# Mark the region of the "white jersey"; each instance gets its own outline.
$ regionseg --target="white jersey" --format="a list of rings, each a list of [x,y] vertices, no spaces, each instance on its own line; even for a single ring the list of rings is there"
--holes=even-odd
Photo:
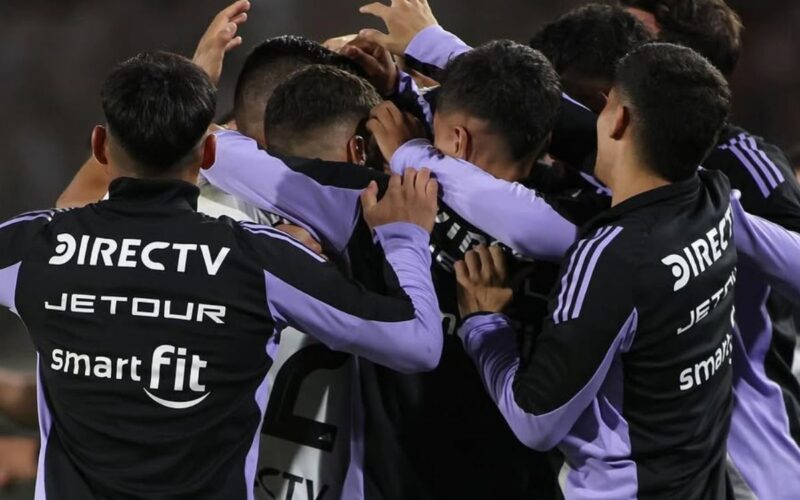
[[[255,498],[259,500],[288,499],[337,499],[341,496],[350,460],[352,409],[358,384],[354,356],[333,352],[311,337],[293,328],[281,331],[277,355],[268,375],[268,386],[272,388],[262,429],[258,467],[256,475]],[[201,177],[198,211],[213,217],[224,216],[271,226],[280,223],[280,217],[266,213],[209,184]]]

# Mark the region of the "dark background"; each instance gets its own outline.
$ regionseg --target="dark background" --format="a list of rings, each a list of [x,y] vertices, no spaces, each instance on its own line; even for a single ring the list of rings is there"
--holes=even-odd
[[[216,12],[229,3],[221,0],[0,0],[0,109],[4,116],[0,129],[0,221],[22,211],[50,207],[87,156],[90,129],[101,120],[98,92],[103,78],[115,63],[147,49],[162,49],[192,56],[195,44]],[[743,56],[732,84],[735,95],[735,122],[786,148],[800,140],[800,0],[738,0],[729,2],[741,13],[746,27]],[[374,19],[358,14],[359,0],[254,0],[249,22],[243,27],[244,45],[228,57],[220,89],[220,113],[230,108],[233,81],[248,50],[264,38],[287,33],[304,35],[319,40],[356,31],[366,26],[381,27]],[[526,42],[539,26],[584,1],[526,0],[429,0],[441,24],[473,45],[500,37]],[[0,366],[32,370],[32,349],[20,325],[12,315],[0,312]],[[0,498],[12,498],[1,493]]]

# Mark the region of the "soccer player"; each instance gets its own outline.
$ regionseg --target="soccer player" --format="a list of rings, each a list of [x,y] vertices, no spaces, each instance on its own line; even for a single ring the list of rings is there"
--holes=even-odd
[[[378,369],[370,372],[361,364],[368,432],[364,462],[366,498],[376,495],[392,498],[457,496],[461,498],[483,498],[494,493],[509,498],[525,498],[553,490],[553,475],[547,464],[519,445],[493,407],[455,336],[446,336],[442,368],[414,378]],[[254,141],[232,131],[218,132],[219,154],[215,167],[204,174],[210,181],[262,208],[285,210],[347,249],[355,273],[368,264],[370,257],[358,252],[365,245],[353,243],[359,239],[357,195],[360,189],[372,179],[385,183],[385,176],[354,165],[360,162],[360,126],[368,117],[368,112],[351,97],[365,92],[363,84],[341,72],[314,66],[299,72],[276,89],[265,110],[266,151],[259,149]],[[479,84],[470,68],[482,67],[510,83],[505,96],[528,95],[526,100],[494,100],[508,104],[495,107],[490,123],[504,130],[512,129],[512,112],[523,106],[533,118],[523,125],[529,134],[518,133],[518,149],[524,150],[516,159],[502,136],[469,119],[477,113],[472,105],[488,97],[491,84],[484,84],[480,97],[465,95],[455,83],[451,83],[451,121],[460,113],[472,136],[471,151],[482,156],[481,165],[515,179],[525,176],[531,165],[527,161],[543,143],[558,107],[560,88],[553,70],[543,57],[525,46],[503,42],[484,46],[462,66],[460,74]],[[474,230],[455,213],[442,206],[431,247],[436,261],[432,270],[446,326],[453,331],[458,320],[452,264],[475,242],[490,242],[492,237]],[[482,482],[466,484],[457,479],[465,474],[481,474]],[[538,305],[529,309],[544,313]]]
[[[734,353],[735,388],[737,395],[729,443],[735,443],[731,448],[733,478],[743,477],[746,484],[737,480],[737,489],[752,491],[763,497],[778,497],[787,490],[786,477],[798,477],[790,472],[800,467],[800,454],[786,434],[786,418],[782,415],[779,389],[765,378],[758,356],[755,363],[747,359],[738,330],[734,341],[742,348]],[[512,221],[524,219],[542,221],[542,198],[518,185],[510,185],[485,176],[467,162],[455,162],[445,159],[423,141],[411,141],[400,148],[392,157],[392,168],[400,172],[405,165],[423,163],[433,168],[444,187],[444,200],[478,227],[489,229],[502,241],[524,254],[535,255],[548,233],[531,230]],[[445,64],[448,57],[469,50],[464,43],[434,25],[414,34],[410,30],[402,31],[412,39],[396,43],[405,50],[436,64]],[[791,268],[786,260],[781,258],[781,251],[793,256],[793,237],[786,231],[767,230],[759,233],[772,235],[773,243],[759,243],[774,251],[763,252],[742,265],[771,266],[780,271],[763,274],[763,269],[756,273],[748,272],[737,280],[737,287],[751,288],[754,279],[756,289],[763,289],[764,276],[773,277]],[[765,469],[758,464],[776,455],[781,457],[773,467]],[[383,13],[393,23],[395,7]],[[747,299],[737,310],[753,307]],[[755,326],[745,317],[744,328],[751,329]],[[786,284],[779,280],[774,284],[783,291]],[[796,276],[790,272],[783,276]],[[796,489],[789,485],[788,490]]]
[[[598,114],[604,107],[607,94],[611,87],[617,62],[625,55],[640,45],[653,39],[645,26],[629,13],[617,6],[598,4],[589,4],[570,11],[554,21],[545,25],[533,36],[529,44],[533,48],[539,50],[550,60],[560,77],[566,93]]]
[[[426,171],[393,180],[381,203],[370,189],[363,195],[364,215],[385,250],[396,285],[388,295],[377,295],[344,278],[335,267],[281,232],[257,225],[207,217],[195,213],[198,170],[214,164],[215,138],[207,133],[215,109],[216,93],[207,76],[188,60],[169,53],[144,53],[118,66],[104,82],[102,94],[107,126],[94,128],[92,150],[112,180],[109,200],[71,211],[47,210],[25,214],[0,225],[0,303],[24,319],[38,352],[41,446],[36,498],[104,498],[137,497],[252,498],[260,427],[266,402],[266,376],[277,341],[275,333],[288,324],[313,334],[328,345],[407,372],[434,368],[442,351],[438,306],[429,276],[428,234],[436,212],[436,183],[427,178]]]
[[[800,188],[788,159],[779,147],[734,124],[728,124],[724,130],[716,147],[702,164],[705,168],[723,171],[730,179],[732,187],[742,192],[741,203],[747,212],[776,223],[793,232],[800,232]],[[657,39],[691,47],[706,57],[728,78],[734,73],[742,45],[742,23],[737,13],[723,0],[694,0],[678,2],[662,0],[621,0],[621,5],[646,22]],[[765,284],[757,283],[747,289],[748,299],[737,306],[737,315],[741,324],[751,325],[742,329],[749,357],[768,378],[767,383],[779,385],[786,414],[770,417],[776,419],[788,419],[792,437],[800,446],[800,382],[790,373],[799,330],[793,319],[793,308],[780,296],[771,292]],[[775,496],[767,490],[756,494],[767,497]],[[777,481],[765,481],[764,486],[775,485]]]
[[[612,208],[587,225],[562,266],[560,284],[551,294],[549,314],[530,354],[522,358],[498,303],[484,288],[498,263],[485,248],[469,254],[457,269],[464,312],[473,314],[458,331],[504,416],[520,438],[530,446],[545,449],[557,444],[565,453],[570,470],[565,493],[567,498],[653,498],[666,495],[684,498],[727,498],[726,441],[731,405],[731,356],[733,349],[733,285],[736,275],[736,252],[733,243],[728,183],[724,176],[709,172],[697,173],[697,166],[715,142],[729,111],[730,94],[724,78],[708,62],[689,49],[667,44],[646,44],[621,60],[609,101],[598,122],[598,177],[613,190]],[[663,104],[662,91],[676,97],[675,103]],[[694,314],[701,303],[703,315]]]

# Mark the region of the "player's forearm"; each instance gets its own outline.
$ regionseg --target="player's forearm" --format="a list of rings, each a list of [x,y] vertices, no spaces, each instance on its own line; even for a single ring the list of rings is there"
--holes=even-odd
[[[515,400],[513,385],[520,363],[520,356],[516,335],[505,316],[498,314],[488,314],[469,317],[461,327],[458,333],[462,340],[466,351],[476,365],[487,390],[503,416],[518,439],[528,447],[539,450],[547,450],[557,445],[571,428],[571,420],[562,418],[562,412],[537,416],[522,409]]]
[[[384,349],[387,343],[395,345],[390,358],[398,370],[403,372],[432,370],[438,365],[443,346],[443,337],[440,307],[430,274],[431,256],[429,249],[430,235],[418,226],[407,223],[395,223],[375,228],[376,240],[381,244],[386,259],[394,272],[400,287],[412,302],[414,309],[414,318],[409,324],[409,328],[405,333],[396,334],[394,326],[387,332],[386,339],[365,337],[370,349],[376,353]]]
[[[359,201],[360,190],[348,189],[321,185],[306,175],[293,171],[282,161],[259,148],[256,142],[236,132],[222,131],[217,133],[217,158],[213,167],[201,173],[211,184],[263,210],[280,215],[310,231],[315,238],[324,240],[337,252],[342,252],[348,243],[359,216]]]
[[[313,336],[332,349],[357,355],[400,372],[409,373],[431,370],[437,365],[441,354],[443,339],[440,313],[430,274],[431,257],[428,248],[430,237],[421,227],[408,223],[391,223],[376,228],[376,238],[381,244],[403,294],[382,295],[368,291],[358,284],[344,278],[332,264],[317,260],[318,264],[312,262],[294,263],[308,268],[299,272],[280,266],[266,272],[267,300],[273,317]]]
[[[418,139],[408,142],[396,151],[391,160],[391,167],[394,172],[401,173],[407,168],[425,166],[435,174],[442,188],[442,199],[448,206],[473,225],[525,256],[552,261],[560,261],[577,237],[577,227],[564,218],[532,190],[516,183],[511,183],[496,178],[467,162],[442,155],[426,141]]]
[[[91,156],[80,169],[56,202],[56,208],[73,208],[82,207],[88,204],[96,202],[102,199],[108,191],[109,182],[108,177],[100,164]]]
[[[731,206],[733,213],[734,231],[734,242],[741,257],[749,258],[754,264],[765,276],[770,285],[796,304],[800,304],[800,235],[765,219],[746,213],[737,199],[731,199]]]

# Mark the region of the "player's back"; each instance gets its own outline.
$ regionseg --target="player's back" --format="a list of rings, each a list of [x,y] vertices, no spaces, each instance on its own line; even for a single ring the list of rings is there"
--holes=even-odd
[[[611,401],[624,421],[613,423],[616,418],[604,413],[601,421],[610,427],[612,435],[620,431],[620,422],[627,428],[623,434],[636,469],[637,494],[643,498],[723,498],[726,494],[725,471],[725,442],[729,425],[731,401],[731,359],[733,348],[733,287],[736,280],[736,254],[732,239],[732,223],[727,179],[718,173],[705,172],[694,178],[646,193],[613,208],[599,220],[620,228],[622,238],[615,251],[622,250],[629,265],[620,268],[619,280],[630,280],[634,314],[634,332],[611,367],[598,401]],[[613,458],[620,450],[608,445],[602,453]],[[577,435],[586,435],[581,419],[574,429]],[[607,284],[609,300],[614,297],[614,285]]]
[[[252,493],[251,478],[257,454],[255,443],[266,399],[265,375],[270,366],[274,322],[268,310],[264,273],[253,253],[247,233],[230,219],[212,219],[194,212],[198,189],[181,181],[159,182],[120,179],[111,186],[111,200],[64,213],[41,212],[31,235],[18,240],[25,248],[17,267],[15,308],[28,327],[38,353],[40,385],[40,422],[43,435],[37,498],[248,498]]]

